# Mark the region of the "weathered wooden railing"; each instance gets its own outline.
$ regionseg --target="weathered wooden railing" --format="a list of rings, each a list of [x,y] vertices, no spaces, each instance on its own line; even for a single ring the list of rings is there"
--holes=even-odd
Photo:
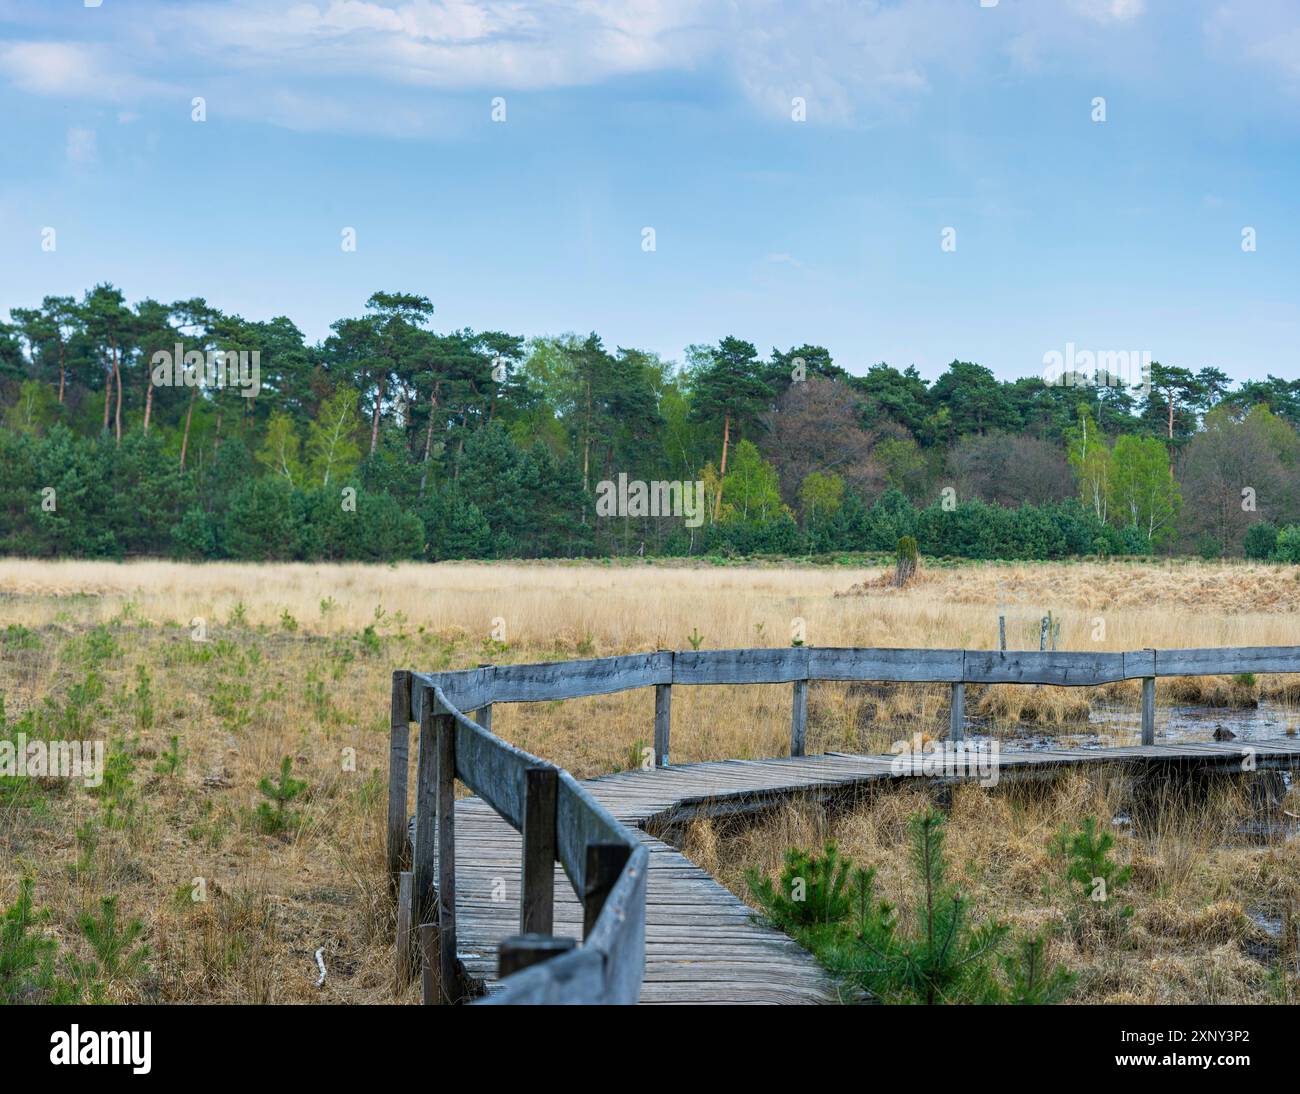
[[[1085,652],[794,647],[771,649],[673,651],[537,664],[503,665],[432,674],[395,672],[392,707],[387,859],[398,897],[399,976],[407,977],[416,929],[423,958],[425,1001],[459,1001],[465,994],[456,960],[454,786],[457,777],[523,835],[520,934],[504,941],[498,954],[502,988],[488,1002],[636,1002],[643,972],[647,853],[632,832],[614,819],[564,770],[505,743],[490,732],[493,703],[552,701],[655,687],[654,765],[669,765],[672,685],[792,684],[791,756],[804,755],[809,681],[943,683],[951,687],[950,738],[965,738],[964,689],[966,684],[1036,684],[1089,687],[1133,679],[1142,680],[1141,742],[1154,744],[1156,677],[1300,672],[1300,646]],[[558,860],[584,905],[584,944],[551,937],[554,866]],[[409,872],[407,803],[409,722],[420,722],[414,841]]]
[[[499,969],[505,988],[486,1003],[634,1003],[638,1000],[644,966],[645,880],[649,854],[631,831],[614,819],[570,774],[495,737],[484,725],[470,720],[432,677],[397,671],[393,683],[388,854],[397,884],[399,983],[409,980],[411,955],[418,927],[425,1002],[460,1002],[466,994],[456,954],[455,847],[455,780],[460,779],[523,836],[520,932],[500,946]],[[552,937],[555,862],[559,861],[584,906],[583,944]],[[409,841],[406,816],[409,722],[419,722],[414,838],[409,871],[403,869]],[[490,709],[480,698],[472,707],[488,722]],[[460,689],[456,699],[464,704],[473,692]]]

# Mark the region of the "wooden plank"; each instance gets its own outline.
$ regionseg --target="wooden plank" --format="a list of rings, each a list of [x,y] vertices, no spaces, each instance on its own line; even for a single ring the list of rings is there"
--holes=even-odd
[[[586,939],[592,933],[607,899],[614,888],[630,855],[630,848],[623,842],[611,843],[591,843],[586,848],[586,864],[582,890],[583,916],[583,935]]]
[[[964,652],[964,681],[970,683],[1052,684],[1062,686],[1095,686],[1125,679],[1124,655],[1120,653],[1050,651],[1044,652],[972,650]]]
[[[443,1002],[458,1003],[460,996],[456,944],[455,845],[455,791],[457,719],[450,715],[435,715],[437,755],[438,866],[438,920],[439,976]]]
[[[439,981],[438,943],[436,926],[429,923],[419,925],[419,938],[422,961],[422,971],[421,984],[423,1005],[439,1005],[442,1001],[442,993]]]
[[[671,651],[529,665],[486,666],[477,669],[433,674],[412,674],[415,681],[437,686],[457,710],[481,710],[496,702],[547,701],[604,694],[640,687],[672,683],[695,684],[789,683],[802,678],[833,681],[954,682],[966,662],[965,682],[1053,684],[1078,687],[1155,676],[1300,672],[1300,647],[1255,647],[1106,653],[1097,651],[1035,651],[793,647],[789,649],[756,649]],[[413,688],[412,720],[418,720],[419,688]]]
[[[671,723],[671,684],[655,684],[654,758],[654,764],[658,769],[669,766],[669,758]]]
[[[387,831],[387,861],[390,878],[396,879],[403,869],[408,845],[406,833],[407,821],[407,792],[409,771],[410,673],[404,670],[393,672],[390,720],[390,741]]]
[[[1300,647],[1239,647],[1241,648],[1159,650],[1155,652],[1156,676],[1209,675],[1235,675],[1245,673],[1300,673]]]
[[[514,975],[496,992],[476,1001],[476,1005],[583,1005],[600,1000],[603,993],[603,957],[597,950],[580,947],[565,954],[543,962]]]
[[[1154,745],[1155,731],[1155,677],[1144,677],[1142,684],[1141,741],[1143,745]]]
[[[795,680],[793,687],[791,738],[790,756],[802,757],[805,751],[807,719],[808,680]]]
[[[531,664],[496,666],[493,698],[499,702],[521,702],[548,701],[605,694],[672,681],[672,655],[665,651],[652,653],[593,659]]]
[[[553,929],[554,891],[554,869],[556,861],[556,802],[558,779],[556,768],[538,765],[527,769],[522,845],[520,932],[524,935],[549,935]]]
[[[840,649],[815,647],[810,650],[808,677],[813,680],[928,682],[951,682],[962,678],[963,650],[847,648]]]
[[[417,926],[427,921],[435,906],[435,878],[437,845],[435,831],[437,811],[437,741],[434,726],[433,699],[427,698],[422,702],[418,742],[414,851],[412,856],[413,890],[412,922]]]
[[[569,952],[575,948],[576,940],[565,937],[556,937],[546,933],[524,933],[503,939],[498,950],[498,977],[503,980],[527,968]]]
[[[545,761],[509,744],[461,714],[451,715],[455,730],[455,774],[517,829],[523,825],[525,771]]]
[[[964,684],[960,682],[954,682],[951,686],[949,740],[955,742],[963,741],[965,736]]]
[[[473,711],[473,720],[490,733],[492,730],[493,704],[489,702]],[[489,663],[479,663],[478,669],[483,670],[485,675],[490,682],[490,694],[494,694],[496,689],[495,680],[495,674],[496,666]]]
[[[645,935],[649,854],[643,846],[636,846],[624,860],[615,883],[605,900],[592,930],[587,936],[586,944],[605,955],[603,999],[605,1004],[620,1005],[634,1004],[639,1001],[644,977],[646,956]],[[589,908],[584,899],[584,929]]]
[[[399,881],[396,914],[396,943],[397,959],[396,968],[397,990],[402,992],[411,979],[411,961],[414,951],[414,939],[412,935],[412,908],[413,874],[407,870],[399,873]]]
[[[808,678],[809,647],[677,651],[672,662],[672,682],[678,684],[727,684],[788,683]]]
[[[588,845],[600,843],[622,842],[629,847],[635,846],[635,837],[626,831],[568,772],[560,770],[558,777],[557,810],[557,855],[575,891],[584,892]]]
[[[1124,674],[1126,679],[1138,679],[1156,674],[1156,650],[1147,648],[1139,651],[1128,651],[1122,654],[1124,665]]]
[[[460,712],[476,709],[493,701],[493,670],[477,668],[453,672],[428,674],[424,673],[412,673],[412,720],[418,721],[421,713],[421,706],[427,693],[424,688],[440,690],[444,697],[444,709],[454,709]]]

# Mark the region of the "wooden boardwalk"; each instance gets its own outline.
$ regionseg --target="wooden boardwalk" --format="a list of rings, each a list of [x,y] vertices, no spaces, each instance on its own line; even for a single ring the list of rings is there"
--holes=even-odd
[[[646,831],[668,832],[693,818],[756,811],[794,797],[837,795],[872,782],[910,778],[896,774],[895,757],[831,753],[818,756],[712,762],[627,772],[586,781],[581,785],[614,817],[636,831],[650,858],[646,889],[644,1003],[792,1004],[836,1002],[836,987],[809,954],[784,935],[756,923],[751,909],[667,843]],[[480,797],[460,799],[455,805],[457,953],[467,974],[491,995],[497,988],[497,944],[519,930],[521,836]],[[1258,769],[1300,769],[1300,739],[1282,738],[1218,743],[1185,743],[1096,749],[1001,751],[997,759],[1000,778],[1084,764],[1175,764],[1240,771],[1247,750]],[[558,866],[555,871],[554,934],[582,938],[582,906]]]

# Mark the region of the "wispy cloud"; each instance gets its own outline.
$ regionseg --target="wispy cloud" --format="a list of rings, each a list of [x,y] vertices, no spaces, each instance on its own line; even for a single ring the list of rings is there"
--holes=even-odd
[[[21,90],[37,95],[114,101],[158,94],[168,91],[168,85],[151,77],[141,76],[129,71],[120,54],[103,46],[74,42],[52,41],[0,42],[0,70],[12,84]]]
[[[1120,23],[1133,21],[1145,13],[1145,0],[1072,0],[1071,6],[1080,14],[1098,23]]]
[[[1300,82],[1300,17],[1289,0],[1192,0],[1176,13],[1150,11],[1144,0],[1070,0],[1066,5],[1003,4],[985,10],[972,0],[750,0],[742,6],[723,0],[469,0],[204,0],[152,9],[146,21],[134,6],[98,9],[89,20],[46,12],[26,17],[30,40],[0,42],[0,73],[16,88],[35,95],[124,102],[212,93],[214,110],[299,129],[422,134],[444,130],[438,105],[461,93],[498,94],[599,86],[630,77],[688,72],[727,87],[773,121],[789,119],[794,96],[804,98],[809,124],[866,126],[910,113],[940,90],[960,92],[961,81],[1103,70],[1126,62],[1115,48],[1139,32],[1158,50],[1162,25],[1197,29],[1219,62],[1245,72],[1257,65],[1287,86]],[[1165,56],[1165,72],[1153,62],[1125,76],[1199,87],[1198,58]]]
[[[1261,65],[1278,76],[1292,93],[1300,91],[1300,9],[1290,0],[1254,0],[1249,4],[1233,1],[1216,5],[1205,21],[1205,35],[1215,55],[1221,59],[1254,65]]]
[[[361,76],[452,91],[479,89],[530,89],[588,84],[623,75],[688,67],[707,52],[713,36],[691,14],[698,5],[676,0],[639,5],[632,12],[622,3],[500,0],[472,3],[461,0],[415,0],[390,6],[358,0],[332,0],[326,3],[207,3],[169,13],[170,24],[193,52],[244,68],[271,64],[281,75]]]

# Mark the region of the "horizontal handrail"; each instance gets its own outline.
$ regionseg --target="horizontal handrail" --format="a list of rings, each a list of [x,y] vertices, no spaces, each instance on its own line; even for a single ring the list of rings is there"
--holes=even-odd
[[[495,703],[551,701],[608,694],[654,685],[780,684],[803,680],[821,681],[1002,684],[1009,683],[1091,686],[1144,678],[1255,673],[1300,673],[1300,646],[1150,650],[1118,652],[806,647],[675,651],[520,665],[502,665],[422,675],[421,679],[439,687],[463,711]]]

